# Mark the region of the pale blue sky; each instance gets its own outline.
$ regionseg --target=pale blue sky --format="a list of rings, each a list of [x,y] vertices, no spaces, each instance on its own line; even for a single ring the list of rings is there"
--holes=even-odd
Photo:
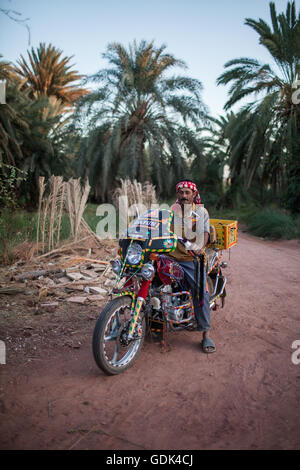
[[[259,59],[264,62],[270,62],[270,56],[263,46],[259,45],[257,33],[243,23],[246,17],[255,19],[262,18],[270,24],[269,9],[269,0],[154,0],[148,1],[138,0],[0,0],[0,7],[15,10],[30,18],[28,22],[31,32],[31,42],[29,46],[27,30],[0,14],[0,52],[6,60],[15,62],[21,53],[27,58],[26,50],[30,47],[37,47],[40,42],[51,43],[68,56],[74,55],[72,62],[81,74],[90,74],[106,66],[106,62],[101,56],[109,42],[121,42],[126,46],[135,39],[154,40],[157,47],[163,43],[167,45],[167,51],[186,62],[189,70],[180,72],[202,81],[204,88],[203,99],[213,115],[223,114],[223,106],[226,100],[227,92],[224,86],[216,87],[216,79],[223,71],[223,64],[230,59],[246,56]],[[288,0],[274,0],[278,12],[285,11]],[[296,0],[297,11],[300,0]]]

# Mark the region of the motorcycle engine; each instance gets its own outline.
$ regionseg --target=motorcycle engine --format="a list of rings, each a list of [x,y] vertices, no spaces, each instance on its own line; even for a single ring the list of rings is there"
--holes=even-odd
[[[172,290],[171,286],[167,285],[162,289],[163,295],[163,299],[165,304],[165,308],[167,312],[169,319],[178,322],[182,320],[184,316],[185,312],[185,308],[178,308],[181,306],[181,302],[179,298],[179,297],[170,295],[172,294]]]

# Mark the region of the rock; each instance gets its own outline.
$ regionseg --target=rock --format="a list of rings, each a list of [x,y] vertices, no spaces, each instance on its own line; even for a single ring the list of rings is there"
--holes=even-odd
[[[91,287],[88,287],[90,293],[99,294],[107,294],[107,290],[99,287],[93,286],[89,286]]]
[[[102,295],[92,295],[94,296],[90,296],[89,299],[91,301],[96,301],[103,300],[106,298]]]
[[[82,268],[81,273],[82,274],[87,277],[90,278],[94,279],[98,277],[98,274],[93,270],[83,270]]]
[[[93,271],[98,272],[103,271],[105,270],[107,266],[105,265],[101,265],[92,263],[91,266],[93,269]]]
[[[115,285],[115,281],[114,281],[110,279],[106,279],[105,283],[104,281],[104,286],[109,287],[113,287]]]
[[[25,292],[24,290],[24,295],[34,295],[38,292],[30,290],[26,290]]]
[[[82,275],[82,280],[88,281],[92,281],[93,279],[92,278],[88,276]]]
[[[71,280],[67,277],[61,277],[63,278],[59,278],[58,281],[58,282],[64,284],[62,283],[66,283],[70,281]]]
[[[111,278],[111,276],[115,277],[116,276],[112,269],[109,267],[106,271],[104,275],[105,277],[110,278]]]
[[[70,285],[65,287],[64,289],[68,292],[77,291],[82,291],[84,290],[84,286],[82,285],[74,285],[70,284]]]
[[[77,272],[69,272],[68,274],[67,272],[67,277],[72,280],[77,281],[83,278],[84,277],[81,273]]]
[[[56,284],[53,280],[49,278],[45,278],[45,283],[48,287],[52,287],[56,286]]]
[[[40,307],[44,310],[50,313],[53,313],[58,306],[60,304],[57,302],[54,302],[50,303],[46,303],[40,304]]]
[[[78,296],[74,296],[74,297],[67,298],[66,301],[71,302],[83,304],[87,301],[87,297]]]
[[[67,341],[69,342],[65,342],[65,345],[71,348],[78,349],[81,347],[81,342],[79,341],[76,343],[71,342]]]
[[[23,288],[7,287],[5,287],[0,289],[0,295],[3,294],[10,295],[21,294],[25,294],[26,292],[27,291]]]
[[[17,281],[25,282],[29,279],[34,279],[38,278],[39,279],[43,279],[44,276],[49,276],[47,275],[52,274],[54,275],[58,273],[60,273],[63,271],[60,269],[57,269],[53,270],[42,270],[26,272],[18,275],[14,276],[14,279]]]

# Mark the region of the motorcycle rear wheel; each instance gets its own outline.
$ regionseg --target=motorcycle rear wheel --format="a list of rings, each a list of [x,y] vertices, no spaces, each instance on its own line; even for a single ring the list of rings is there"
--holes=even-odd
[[[141,311],[141,317],[136,326],[136,332],[134,338],[128,342],[126,337],[131,317],[131,308],[132,296],[121,296],[108,303],[102,311],[96,323],[93,335],[92,345],[94,358],[98,367],[108,375],[116,375],[121,373],[133,365],[141,351],[144,340],[146,328],[146,321]]]

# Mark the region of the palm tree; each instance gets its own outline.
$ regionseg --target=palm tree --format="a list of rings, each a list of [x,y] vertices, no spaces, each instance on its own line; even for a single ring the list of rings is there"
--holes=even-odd
[[[300,76],[300,12],[296,16],[296,10],[295,1],[287,3],[286,15],[282,14],[277,15],[274,2],[270,2],[270,12],[272,24],[272,28],[261,19],[257,21],[249,18],[245,20],[245,24],[253,28],[259,35],[259,42],[266,47],[271,55],[273,60],[277,67],[278,71],[273,70],[269,64],[262,64],[255,59],[245,58],[234,59],[225,64],[225,68],[233,67],[230,70],[222,74],[217,80],[217,84],[226,84],[233,81],[233,84],[229,93],[230,97],[225,105],[225,109],[229,108],[234,104],[243,98],[251,94],[256,94],[261,92],[277,94],[279,106],[277,110],[279,115],[285,115],[295,111],[295,106],[290,98],[293,92],[293,84]]]
[[[74,71],[69,63],[73,56],[69,57],[62,57],[62,51],[56,48],[50,44],[46,47],[45,43],[41,43],[35,52],[34,47],[28,53],[28,63],[23,56],[17,61],[16,71],[24,80],[24,87],[30,89],[33,97],[47,96],[57,100],[65,109],[72,107],[77,99],[87,94],[87,90],[79,87],[73,83],[83,78],[83,76]]]
[[[236,130],[241,138],[231,152],[236,152],[240,149],[243,142],[246,147],[239,163],[246,167],[245,176],[245,188],[249,188],[256,173],[261,168],[263,180],[272,183],[275,193],[284,191],[283,185],[289,194],[288,186],[293,189],[289,197],[293,199],[293,209],[299,208],[300,196],[300,164],[299,160],[300,150],[299,134],[300,130],[300,105],[292,101],[293,87],[296,81],[300,76],[300,13],[296,14],[295,1],[287,3],[286,13],[277,14],[274,2],[270,2],[271,27],[263,19],[255,20],[249,18],[244,22],[259,34],[259,41],[270,53],[274,63],[274,67],[268,64],[262,64],[258,60],[249,58],[242,58],[231,60],[225,64],[226,71],[217,80],[217,84],[232,84],[229,93],[229,98],[224,108],[228,110],[243,98],[255,95],[255,100],[245,107],[239,117],[244,120],[237,123]]]
[[[166,46],[157,47],[151,42],[142,41],[129,46],[128,50],[118,43],[109,44],[103,57],[107,59],[111,67],[100,71],[88,79],[92,82],[99,85],[98,89],[82,99],[78,110],[79,116],[87,115],[90,130],[88,141],[85,142],[86,167],[92,167],[94,181],[98,183],[102,200],[118,177],[136,178],[142,182],[150,178],[160,192],[167,194],[175,179],[188,173],[188,159],[200,154],[202,150],[196,129],[206,118],[207,110],[201,99],[202,84],[197,80],[183,76],[171,76],[167,77],[167,73],[175,67],[185,68],[184,62],[165,52]]]
[[[6,89],[6,104],[0,104],[0,162],[13,166],[17,165],[15,160],[23,158],[21,147],[21,133],[28,129],[28,124],[20,115],[11,102],[11,95],[15,98],[19,91],[19,87],[15,81],[13,81],[14,77],[14,69],[10,62],[7,62],[1,59],[0,62],[0,80],[4,80],[7,84]],[[0,55],[0,59],[4,56]],[[11,82],[13,85],[11,88]]]
[[[0,54],[0,80],[6,80],[12,76],[14,72],[14,69],[10,62],[7,62],[3,60],[2,61],[3,55]]]
[[[6,86],[6,104],[0,105],[0,162],[23,171],[27,174],[26,181],[22,181],[21,188],[15,188],[19,195],[23,195],[25,204],[33,207],[37,201],[37,189],[39,175],[48,177],[55,174],[70,176],[72,161],[68,158],[69,150],[67,144],[74,136],[68,125],[60,128],[60,115],[44,114],[49,107],[49,100],[46,96],[35,99],[30,98],[30,89],[23,90],[21,81],[10,75]]]
[[[214,121],[217,127],[214,130],[214,145],[211,150],[223,157],[223,162],[229,166],[230,172],[228,180],[230,183],[226,191],[225,198],[226,203],[233,207],[238,206],[243,202],[247,202],[250,199],[248,193],[257,193],[257,186],[260,188],[270,180],[270,172],[265,182],[262,170],[265,162],[263,158],[265,147],[266,134],[269,126],[268,118],[268,114],[260,109],[253,112],[250,105],[247,105],[236,114],[232,112]],[[275,168],[273,168],[274,183],[276,181],[277,173]],[[258,194],[261,196],[262,192]]]

